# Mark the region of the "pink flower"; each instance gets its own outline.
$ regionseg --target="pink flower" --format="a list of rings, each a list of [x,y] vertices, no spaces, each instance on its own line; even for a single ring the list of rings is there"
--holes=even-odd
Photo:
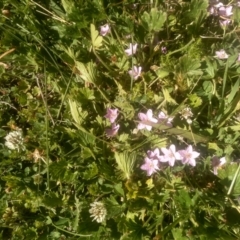
[[[219,14],[218,9],[223,6],[223,3],[219,2],[221,3],[213,4],[216,2],[212,2],[212,4],[210,1],[210,5],[208,9],[209,13],[212,15],[218,16]]]
[[[220,2],[216,4],[213,6],[218,9],[223,6],[223,3]]]
[[[158,164],[158,160],[154,160],[150,159],[147,157],[145,158],[145,162],[140,168],[145,171],[146,171],[148,176],[150,176],[155,172],[158,170],[159,170]]]
[[[152,151],[150,150],[147,151],[147,154],[150,159],[159,159],[160,157],[160,151],[157,147],[156,149]]]
[[[130,71],[128,72],[130,76],[134,78],[136,80],[139,76],[140,78],[142,67],[133,66],[133,69],[132,70],[128,70]]]
[[[134,44],[134,46],[131,42],[129,48],[125,50],[125,53],[129,56],[130,56],[136,53],[137,47],[138,44]]]
[[[226,161],[225,157],[220,158],[220,159],[216,156],[215,155],[212,159],[213,172],[215,176],[216,175],[218,174],[218,168],[225,164],[226,162]]]
[[[231,5],[229,6],[221,6],[218,8],[219,14],[221,17],[226,17],[224,18],[229,17],[233,14],[232,10],[232,6]]]
[[[151,126],[146,123],[157,123],[158,121],[157,119],[153,118],[153,113],[151,109],[149,109],[146,114],[142,113],[139,113],[138,116],[139,118],[142,122],[139,123],[137,127],[139,129],[145,129],[145,128],[149,131],[151,131],[152,127],[153,126]]]
[[[165,148],[161,148],[162,153],[163,151],[164,157],[163,155],[159,161],[162,162],[168,162],[170,166],[174,166],[175,162],[175,160],[182,160],[182,159],[181,155],[177,152],[176,153],[176,149],[175,145],[171,144],[173,145],[170,145],[169,149]]]
[[[164,54],[167,54],[167,50],[166,46],[162,46],[161,48],[161,52]]]
[[[193,167],[197,165],[196,164],[195,158],[196,158],[201,154],[195,151],[193,151],[193,149],[191,145],[190,145],[184,150],[180,150],[178,151],[179,153],[182,157],[182,163],[185,164],[189,164],[193,166]]]
[[[223,20],[219,20],[221,27],[225,28],[225,27],[231,23],[231,20],[227,19]]]
[[[173,119],[172,117],[168,117],[165,113],[161,111],[158,116],[159,120],[158,122],[161,123],[165,123],[167,126],[172,127],[172,124],[171,123]]]
[[[104,116],[112,123],[114,123],[116,119],[118,116],[118,109],[113,109],[107,108],[107,114]]]
[[[216,56],[214,56],[220,59],[226,59],[230,56],[225,52],[226,51],[222,49],[219,51],[214,52],[216,53]]]
[[[114,122],[111,126],[111,128],[105,130],[106,134],[108,137],[112,137],[116,135],[117,134],[120,127],[120,126],[118,123],[117,126]]]
[[[109,24],[106,24],[100,27],[100,35],[103,36],[107,35],[110,31],[110,27]]]

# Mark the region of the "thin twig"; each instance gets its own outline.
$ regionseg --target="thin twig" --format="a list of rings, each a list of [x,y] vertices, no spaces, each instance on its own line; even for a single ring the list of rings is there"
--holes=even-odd
[[[39,4],[33,1],[31,1],[31,2],[39,7],[44,10],[51,15],[52,18],[64,23],[71,25],[71,23],[70,23],[56,15],[51,12]]]
[[[0,105],[1,103],[4,104],[5,104],[16,110],[17,110],[15,107],[8,103],[3,101],[0,101]]]
[[[15,48],[13,48],[7,51],[1,55],[0,54],[0,59],[7,55],[15,50]]]

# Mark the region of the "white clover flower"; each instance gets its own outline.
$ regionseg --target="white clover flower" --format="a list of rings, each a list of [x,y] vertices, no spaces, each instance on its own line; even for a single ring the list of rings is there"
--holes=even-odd
[[[90,208],[89,212],[91,215],[89,216],[93,217],[93,222],[94,220],[97,221],[99,223],[103,222],[105,219],[107,212],[107,211],[103,203],[101,202],[94,202],[90,204],[91,208]]]
[[[19,149],[25,150],[25,146],[23,144],[23,140],[22,131],[23,130],[19,129],[18,130],[10,132],[5,138],[6,142],[5,140],[5,146],[12,150],[18,149],[16,150],[19,151],[21,150]]]

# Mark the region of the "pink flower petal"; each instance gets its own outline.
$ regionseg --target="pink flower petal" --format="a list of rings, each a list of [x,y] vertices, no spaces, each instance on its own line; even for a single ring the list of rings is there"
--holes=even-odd
[[[162,151],[164,155],[168,155],[169,154],[169,150],[167,148],[163,148],[162,146],[161,151]]]
[[[147,121],[147,117],[146,114],[142,113],[138,113],[138,116],[141,121]]]
[[[139,123],[137,127],[137,129],[141,130],[145,128],[147,126],[145,124]]]
[[[153,130],[152,129],[152,126],[148,125],[145,125],[145,128],[149,131]]]
[[[195,167],[196,166],[196,162],[194,158],[190,159],[188,163],[192,166]]]

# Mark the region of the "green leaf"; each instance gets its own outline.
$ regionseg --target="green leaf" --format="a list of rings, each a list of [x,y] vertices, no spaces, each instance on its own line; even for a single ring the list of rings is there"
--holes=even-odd
[[[205,70],[208,74],[208,78],[211,79],[213,79],[215,76],[215,68],[213,67],[215,67],[213,63],[207,59],[206,60],[207,68]]]
[[[122,196],[123,198],[125,196],[123,188],[122,183],[119,183],[114,185],[114,189],[118,195]]]
[[[231,194],[238,196],[240,195],[240,174],[236,174],[240,164],[232,162],[231,164],[226,164],[223,168],[218,170],[218,177],[222,180],[221,182],[225,187],[228,191],[232,182],[233,184],[231,191]]]
[[[80,62],[76,61],[75,63],[76,67],[77,68],[79,72],[80,78],[86,82],[87,83],[93,83],[95,82],[96,74],[96,68],[92,62],[90,62],[86,64],[84,64]]]
[[[69,183],[73,183],[73,182],[76,178],[78,173],[77,171],[73,172],[71,168],[71,165],[65,160],[60,160],[62,161],[51,163],[51,165],[49,167],[49,171],[51,174],[52,179],[56,180],[57,182],[58,180]]]
[[[171,97],[169,91],[167,89],[163,88],[162,87],[162,91],[164,96],[165,101],[166,101],[172,104],[177,105],[176,101]]]
[[[190,102],[190,106],[193,106],[191,107],[196,108],[202,105],[202,99],[201,98],[196,95],[198,94],[190,94],[192,95],[188,95],[188,98]]]
[[[231,118],[236,111],[238,110],[238,106],[240,99],[240,92],[238,91],[231,103],[224,111],[224,114],[220,121],[219,120],[218,128],[220,128],[225,124],[227,120]]]
[[[85,147],[87,147],[95,145],[95,142],[96,138],[93,134],[89,134],[80,130],[80,131],[77,132],[78,137],[80,144],[84,146]]]
[[[161,67],[159,67],[155,65],[150,67],[152,68],[151,69],[157,74],[158,78],[162,79],[163,78],[169,75],[169,70]]]
[[[81,125],[83,121],[84,121],[88,114],[87,111],[83,111],[81,107],[79,106],[78,105],[76,101],[69,99],[69,103],[70,109],[71,114],[74,120],[77,125]]]
[[[87,88],[84,88],[80,89],[80,95],[81,93],[80,99],[93,100],[95,99],[94,92],[92,89]]]
[[[63,202],[61,197],[59,196],[58,195],[58,194],[54,192],[50,192],[49,194],[44,196],[43,201],[44,204],[49,207],[53,207],[62,206]]]
[[[74,7],[74,3],[70,0],[61,0],[62,4],[62,5],[64,9],[67,14],[71,14]]]
[[[148,31],[151,32],[153,31],[156,32],[161,30],[166,20],[167,16],[168,15],[164,12],[157,10],[157,8],[152,8],[149,15],[148,11],[147,13],[146,11],[142,14],[141,19],[143,27]]]
[[[179,190],[177,195],[176,195],[174,199],[176,203],[176,204],[180,206],[180,209],[184,210],[185,212],[185,210],[190,211],[190,209],[192,205],[191,198],[186,190]]]
[[[197,26],[200,27],[204,19],[206,18],[207,14],[208,1],[206,0],[193,0],[188,4],[186,4],[185,9],[185,10],[183,13],[184,19],[183,17],[183,22],[186,24],[190,24],[194,21]]]
[[[114,197],[115,196],[110,196],[110,198],[107,198],[105,202],[105,205],[108,213],[107,215],[109,218],[118,216],[124,211],[124,207],[126,206],[121,206],[116,200]]]
[[[210,140],[209,137],[200,135],[198,134],[192,133],[191,131],[183,129],[170,127],[160,124],[150,122],[146,123],[151,126],[156,127],[158,129],[163,130],[169,133],[170,134],[178,135],[184,138],[186,138],[192,141],[197,143],[204,142],[208,142]]]
[[[89,180],[95,177],[98,173],[98,168],[96,164],[97,163],[92,162],[94,163],[88,164],[88,165],[86,169],[83,174],[83,178],[86,180]]]
[[[231,103],[237,93],[238,93],[239,89],[240,82],[240,78],[237,79],[239,80],[237,80],[232,88],[230,93],[227,98],[227,102],[230,103]]]
[[[115,153],[115,157],[118,167],[118,168],[122,173],[121,175],[122,179],[129,179],[134,169],[134,167],[137,155],[135,152],[131,153],[127,151],[123,152],[120,153],[116,152]]]
[[[98,32],[93,24],[91,24],[90,27],[91,32],[91,36],[92,44],[93,48],[98,48],[102,46],[103,37],[99,35],[99,32]]]
[[[178,63],[175,67],[176,71],[179,75],[180,72],[183,76],[185,75],[192,76],[197,75],[201,75],[202,73],[203,72],[199,69],[201,65],[200,61],[197,59],[193,59],[191,56],[185,55],[182,58],[181,56]]]
[[[178,228],[173,228],[171,232],[172,232],[174,239],[175,240],[187,240],[188,238],[187,237],[183,237],[182,234],[182,230]]]
[[[119,136],[119,141],[122,142],[126,142],[129,138],[129,134],[124,133]]]

